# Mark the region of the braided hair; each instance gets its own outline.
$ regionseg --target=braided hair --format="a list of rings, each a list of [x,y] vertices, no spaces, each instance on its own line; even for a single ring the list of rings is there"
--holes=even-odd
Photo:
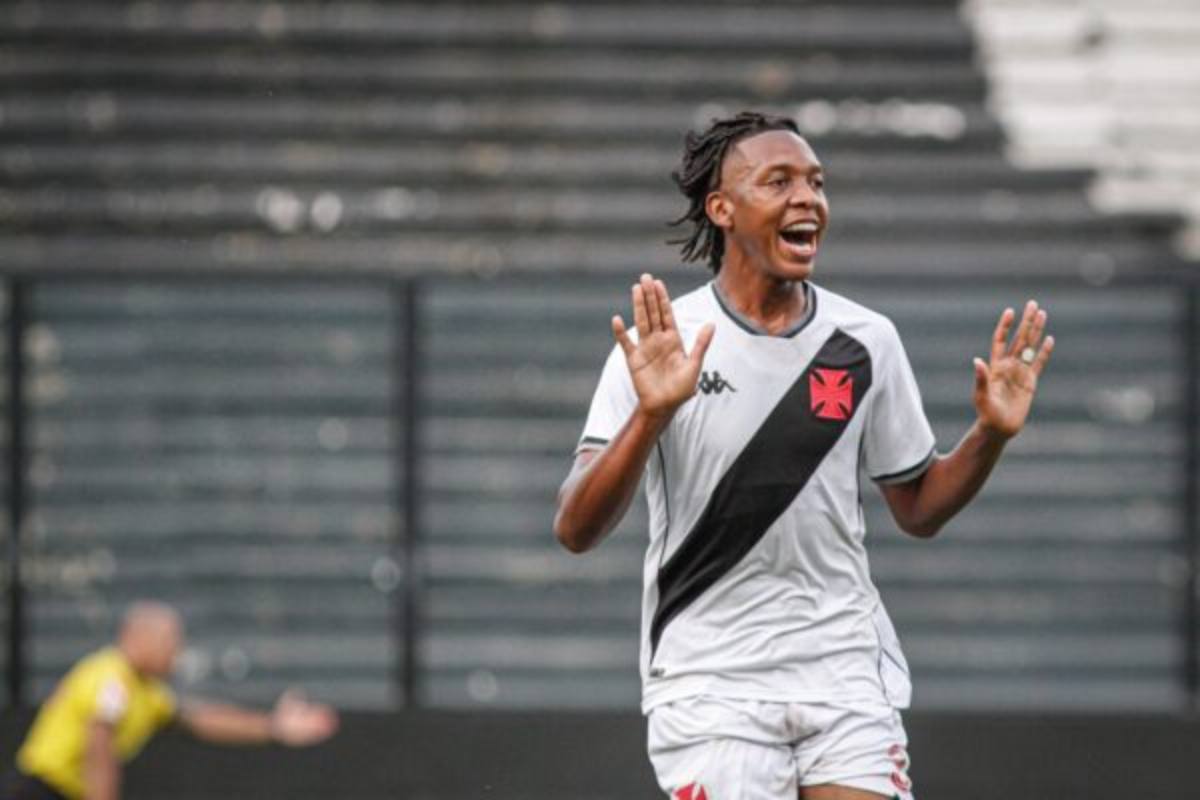
[[[732,117],[716,119],[702,132],[691,131],[687,134],[680,168],[670,175],[689,203],[687,211],[669,225],[680,226],[691,223],[691,232],[681,238],[668,240],[669,244],[680,244],[684,262],[707,260],[709,268],[716,274],[720,269],[725,247],[723,232],[706,215],[706,197],[719,186],[723,162],[732,145],[747,137],[770,130],[786,130],[800,135],[798,127],[792,119],[786,117],[747,111],[743,111]]]

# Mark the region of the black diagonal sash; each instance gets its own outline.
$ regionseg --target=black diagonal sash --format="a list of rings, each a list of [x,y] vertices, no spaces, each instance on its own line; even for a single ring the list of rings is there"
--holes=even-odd
[[[753,548],[803,489],[857,412],[863,397],[871,385],[872,373],[869,352],[859,341],[839,330],[831,335],[802,374],[781,399],[716,486],[704,510],[679,548],[658,570],[659,601],[650,628],[651,648],[655,651],[666,625],[731,569]],[[813,402],[812,385],[816,380],[819,390],[843,369],[849,377],[851,402],[848,409],[830,400]]]

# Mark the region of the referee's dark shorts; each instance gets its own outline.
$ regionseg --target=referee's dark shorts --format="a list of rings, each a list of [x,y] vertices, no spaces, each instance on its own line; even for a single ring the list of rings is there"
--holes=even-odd
[[[0,800],[67,800],[67,798],[36,777],[28,776],[16,769],[10,769],[4,777],[3,782],[0,786]]]

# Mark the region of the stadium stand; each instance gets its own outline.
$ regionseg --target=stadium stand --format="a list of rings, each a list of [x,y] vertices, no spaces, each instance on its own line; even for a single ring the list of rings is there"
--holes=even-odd
[[[820,259],[821,281],[893,316],[906,340],[941,441],[948,446],[967,423],[970,357],[982,351],[997,312],[1034,292],[1051,310],[1061,345],[1030,430],[1016,444],[985,496],[933,545],[904,540],[871,496],[872,566],[904,639],[922,708],[1169,709],[1186,703],[1183,497],[1186,296],[1173,284],[1122,285],[1181,267],[1167,243],[1178,219],[1157,209],[1100,215],[1088,204],[1086,163],[1025,173],[1010,165],[969,29],[950,0],[808,4],[730,2],[444,3],[96,3],[30,0],[0,7],[0,266],[30,292],[28,575],[30,696],[41,696],[73,656],[106,638],[122,601],[152,592],[182,606],[196,642],[181,677],[193,689],[264,701],[292,681],[346,707],[633,707],[643,515],[639,506],[612,540],[583,560],[557,552],[550,531],[554,492],[565,471],[629,277],[648,268],[667,274],[676,293],[704,281],[703,269],[675,266],[664,223],[683,208],[668,181],[685,129],[720,111],[760,105],[794,114],[828,167],[835,228]],[[405,509],[401,416],[415,413],[418,508]],[[408,635],[416,637],[417,695],[406,699],[397,688]],[[403,364],[405,330],[416,330],[419,361]],[[398,281],[414,281],[416,306],[395,302]],[[419,380],[416,407],[404,409],[405,380]],[[415,564],[402,558],[408,534],[419,537]]]
[[[1178,243],[1193,258],[1200,258],[1200,156],[1195,147],[1200,131],[1200,7],[1189,0],[1154,0],[1134,6],[1109,0],[1053,0],[1047,3],[1024,0],[971,0],[967,15],[978,34],[992,88],[993,107],[1011,137],[1010,153],[1021,164],[1032,167],[1085,167],[1098,172],[1088,195],[1104,212],[1155,211],[1182,213],[1190,220]]]
[[[393,558],[394,472],[389,442],[390,384],[388,302],[376,292],[330,287],[129,286],[88,283],[34,287],[31,300],[29,396],[36,415],[29,447],[31,517],[27,524],[32,590],[33,694],[42,697],[77,656],[103,641],[126,603],[146,595],[173,601],[188,620],[191,648],[182,664],[182,680],[195,692],[224,682],[231,696],[262,701],[277,695],[282,681],[301,681],[315,694],[336,696],[351,706],[387,705],[393,697],[394,639],[387,635],[397,571]]]

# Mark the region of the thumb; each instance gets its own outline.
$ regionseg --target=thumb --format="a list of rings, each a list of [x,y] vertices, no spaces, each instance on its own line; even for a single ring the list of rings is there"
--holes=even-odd
[[[304,696],[303,691],[295,687],[289,687],[280,694],[277,702],[281,704],[293,704],[304,700]]]
[[[274,713],[281,716],[286,715],[296,709],[305,705],[306,699],[303,691],[294,687],[290,687],[279,695],[274,707]]]
[[[688,357],[690,363],[698,371],[703,362],[704,357],[714,336],[715,330],[715,325],[711,322],[702,327],[693,344],[692,350]]]

